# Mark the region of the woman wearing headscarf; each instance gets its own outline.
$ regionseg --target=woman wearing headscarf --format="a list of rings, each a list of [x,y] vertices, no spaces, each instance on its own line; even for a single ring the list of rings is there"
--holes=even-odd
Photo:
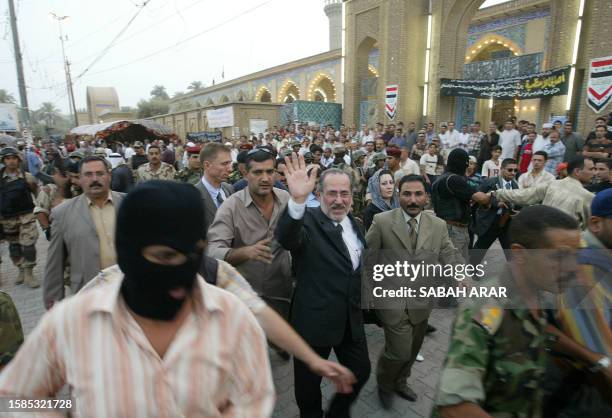
[[[372,199],[368,206],[363,210],[363,219],[366,232],[371,225],[375,215],[399,207],[393,176],[389,170],[379,170],[368,180],[368,188],[370,191]]]

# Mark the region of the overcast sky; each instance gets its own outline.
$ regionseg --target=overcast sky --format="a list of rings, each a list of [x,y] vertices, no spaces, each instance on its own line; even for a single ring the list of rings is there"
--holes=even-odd
[[[71,16],[61,24],[67,37],[66,52],[71,64],[77,108],[86,108],[86,86],[112,86],[116,88],[121,106],[135,106],[139,99],[147,98],[153,85],[164,85],[170,95],[178,91],[185,91],[190,82],[198,80],[209,86],[213,78],[220,83],[223,68],[227,80],[290,61],[328,51],[328,21],[323,10],[324,0],[151,0],[103,57],[91,64],[137,13],[144,0],[15,0],[18,22],[30,108],[37,109],[42,102],[51,101],[64,112],[69,111],[57,23],[49,13]],[[3,39],[0,43],[0,88],[6,89],[18,99],[18,93],[7,2],[3,1],[0,7]],[[505,0],[487,0],[484,6]],[[79,77],[89,67],[88,71]]]

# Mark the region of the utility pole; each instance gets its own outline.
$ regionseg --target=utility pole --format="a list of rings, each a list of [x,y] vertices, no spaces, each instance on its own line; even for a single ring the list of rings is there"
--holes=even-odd
[[[31,128],[28,102],[23,69],[23,65],[17,26],[17,21],[14,4],[13,0],[8,0],[11,27],[12,31],[13,44],[16,66],[19,90],[21,107],[22,120],[22,125]]]
[[[73,89],[72,81],[70,71],[70,64],[65,54],[64,39],[61,22],[64,20],[69,18],[69,16],[59,16],[52,12],[49,13],[53,18],[57,20],[58,24],[59,32],[59,38],[61,42],[61,45],[64,63],[64,68],[66,77],[67,89],[69,101],[70,110],[73,116],[74,120],[75,126],[79,126],[78,118],[74,96]]]

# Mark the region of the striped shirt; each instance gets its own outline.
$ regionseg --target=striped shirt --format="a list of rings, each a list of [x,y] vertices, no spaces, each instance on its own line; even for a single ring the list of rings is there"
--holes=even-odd
[[[27,397],[54,396],[66,383],[70,387],[75,406],[73,417],[137,418],[168,417],[270,417],[274,403],[274,391],[265,337],[252,314],[235,296],[208,284],[199,275],[193,297],[193,309],[179,329],[163,358],[158,355],[128,309],[119,293],[122,279],[113,280],[61,302],[43,316],[42,320],[26,340],[14,359],[0,375],[0,395]]]

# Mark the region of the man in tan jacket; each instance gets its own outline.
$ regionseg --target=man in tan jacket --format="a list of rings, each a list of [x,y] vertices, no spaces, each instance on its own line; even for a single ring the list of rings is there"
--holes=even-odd
[[[401,207],[376,215],[366,237],[367,246],[370,254],[391,264],[390,260],[407,260],[412,263],[439,264],[459,264],[464,262],[459,252],[451,242],[445,222],[428,211],[422,211],[428,202],[425,179],[419,175],[406,175],[399,182],[399,198]],[[394,393],[410,401],[416,401],[417,395],[406,383],[427,330],[427,320],[431,311],[431,306],[428,302],[405,298],[383,302],[386,309],[376,309],[377,316],[383,326],[385,334],[385,345],[378,360],[377,373],[378,390],[380,401],[385,409],[391,409]],[[434,285],[432,278],[417,277],[415,283],[421,286]]]

